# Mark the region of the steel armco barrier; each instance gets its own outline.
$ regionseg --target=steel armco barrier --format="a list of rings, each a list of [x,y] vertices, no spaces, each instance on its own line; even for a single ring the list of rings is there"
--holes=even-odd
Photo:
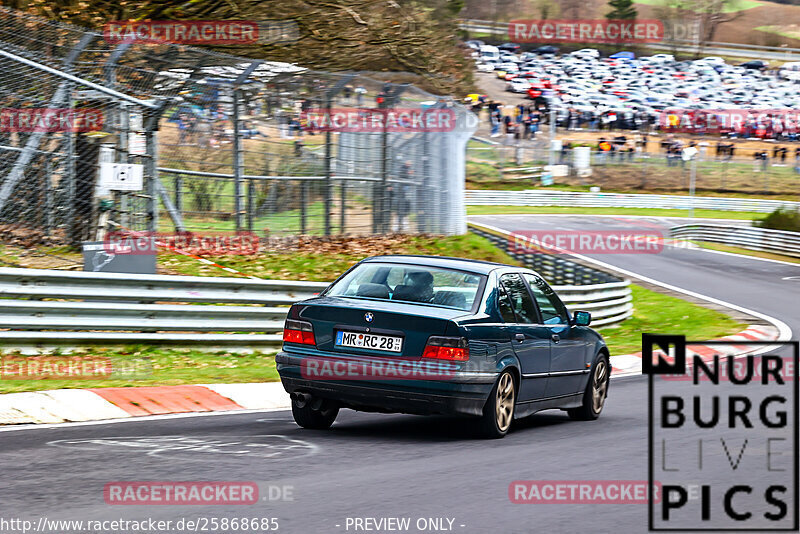
[[[674,227],[670,229],[671,237],[711,242],[735,246],[752,250],[770,252],[796,257],[800,257],[800,233],[752,227],[706,224],[689,224]]]
[[[206,348],[239,347],[250,349],[273,349],[280,346],[282,329],[288,305],[313,296],[326,288],[328,283],[207,277],[74,272],[28,269],[0,268],[0,350],[100,345],[152,344],[197,346]],[[618,322],[632,315],[629,281],[617,281],[582,285],[578,283],[553,286],[568,306],[591,311],[597,326]],[[589,280],[588,276],[576,275],[573,280]],[[578,266],[573,272],[583,272],[584,266]],[[555,268],[562,269],[562,263],[554,263]]]
[[[629,281],[621,279],[608,273],[554,255],[542,254],[525,254],[515,252],[510,244],[510,233],[490,231],[482,226],[470,223],[470,231],[488,239],[498,247],[528,267],[535,270],[548,281],[564,303],[572,310],[584,310],[592,312],[592,326],[605,326],[618,323],[632,316],[633,312],[632,294]]]
[[[629,194],[550,191],[533,190],[517,191],[467,190],[465,196],[465,205],[554,206],[640,208],[654,208],[687,210],[692,208],[697,209],[769,213],[779,208],[796,210],[800,208],[800,202],[773,200],[667,195]]]
[[[282,328],[289,304],[314,296],[326,287],[328,283],[229,278],[75,272],[2,268],[0,274],[0,329],[12,329],[0,332],[3,348],[147,343],[217,347],[273,348],[280,345]]]

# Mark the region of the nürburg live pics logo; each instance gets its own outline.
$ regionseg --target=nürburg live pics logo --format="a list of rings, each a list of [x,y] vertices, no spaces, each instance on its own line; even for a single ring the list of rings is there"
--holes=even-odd
[[[642,367],[648,378],[648,483],[649,487],[648,518],[650,531],[694,532],[701,531],[752,532],[798,531],[798,513],[798,341],[688,341],[681,335],[643,334]],[[660,496],[654,499],[657,483]]]

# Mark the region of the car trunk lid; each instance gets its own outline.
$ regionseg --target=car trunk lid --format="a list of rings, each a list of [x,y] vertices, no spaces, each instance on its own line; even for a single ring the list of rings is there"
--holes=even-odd
[[[331,297],[322,297],[297,304],[298,318],[312,322],[317,348],[322,351],[377,356],[412,358],[421,358],[428,337],[432,335],[455,335],[455,324],[451,320],[470,313],[463,310],[418,304],[353,298]],[[395,337],[403,338],[401,351],[336,346],[335,339],[337,331]]]

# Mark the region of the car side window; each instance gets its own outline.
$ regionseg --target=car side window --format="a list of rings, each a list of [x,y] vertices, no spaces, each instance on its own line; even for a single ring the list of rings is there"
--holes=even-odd
[[[512,308],[510,298],[502,286],[498,288],[498,305],[501,316],[504,322],[509,323],[516,323],[517,321]]]
[[[519,274],[514,273],[501,276],[500,281],[508,296],[512,308],[517,318],[517,321],[521,323],[536,323],[538,319],[535,306],[528,290]]]
[[[566,308],[550,287],[544,280],[537,276],[526,273],[524,276],[530,287],[542,316],[543,323],[549,325],[569,323],[569,316]]]

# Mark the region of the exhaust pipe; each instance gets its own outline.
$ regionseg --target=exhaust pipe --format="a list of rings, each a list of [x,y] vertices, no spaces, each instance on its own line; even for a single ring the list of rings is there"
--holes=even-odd
[[[303,408],[314,400],[314,398],[311,394],[302,392],[295,391],[290,394],[290,397],[295,404],[299,408]]]

